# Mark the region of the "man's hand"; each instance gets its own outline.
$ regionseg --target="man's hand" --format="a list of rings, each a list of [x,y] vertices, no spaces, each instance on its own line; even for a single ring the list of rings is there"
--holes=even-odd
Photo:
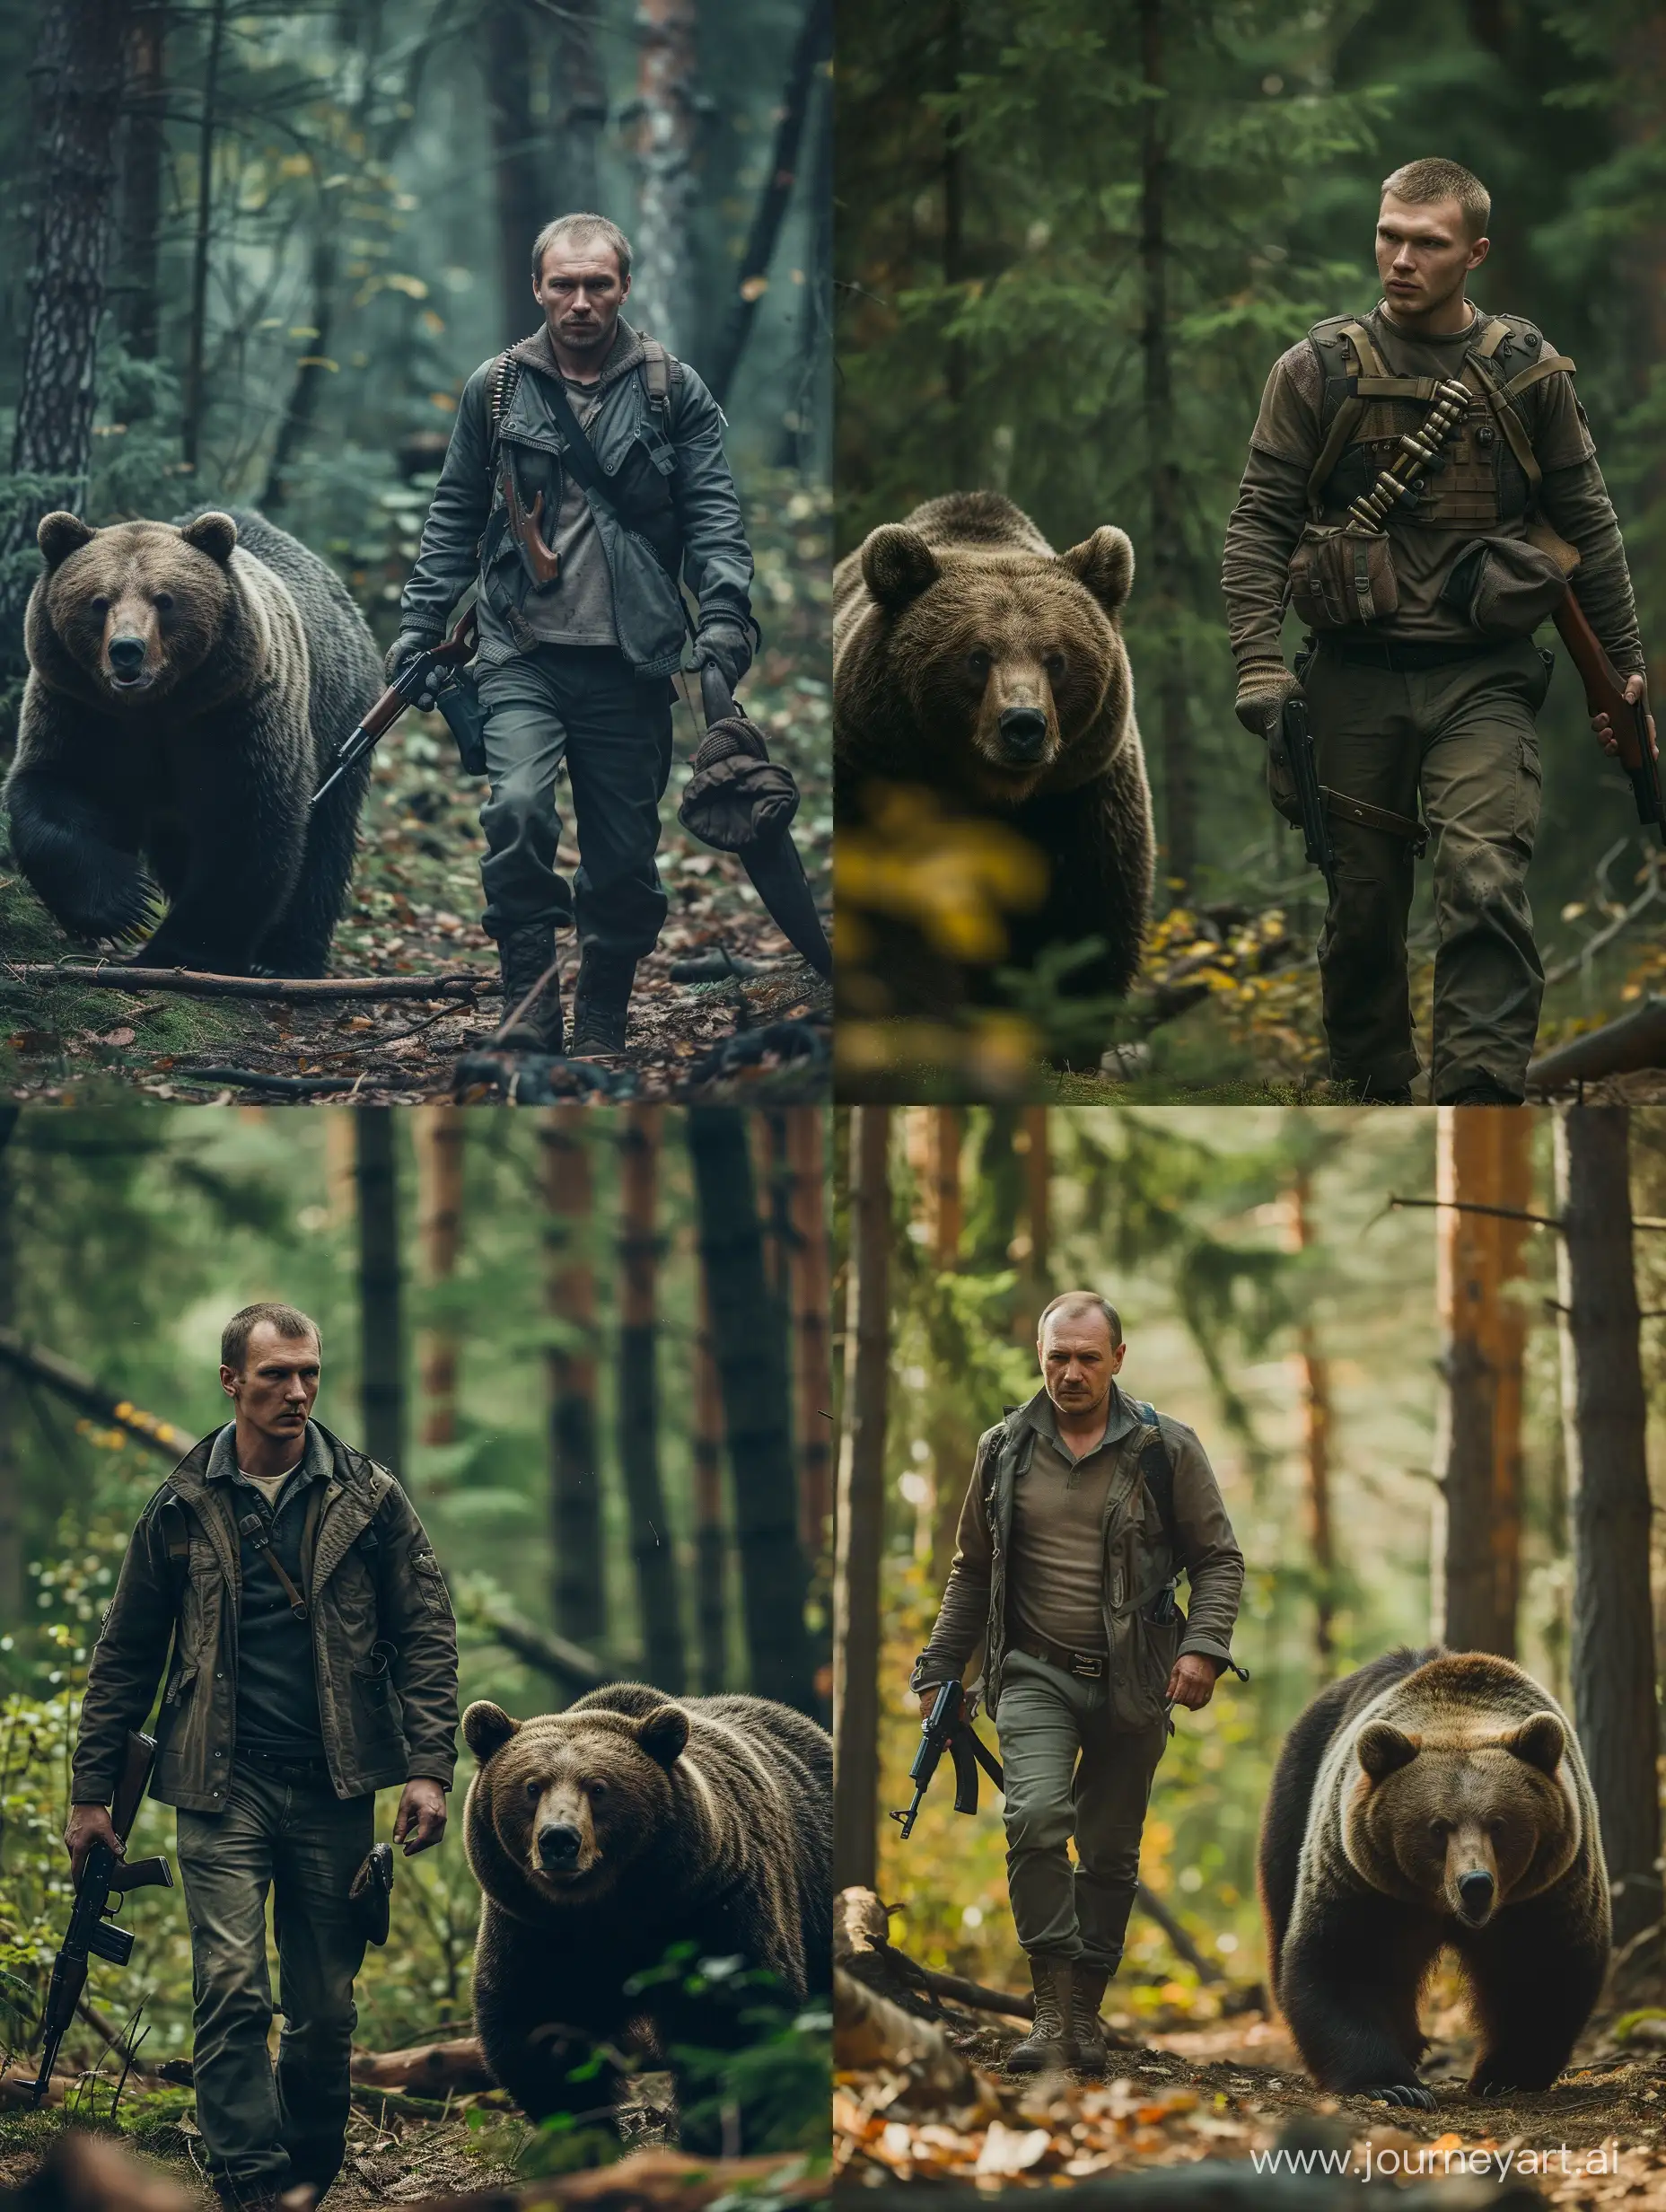
[[[390,685],[396,681],[410,662],[443,641],[442,637],[409,632],[400,634],[385,655],[383,672]],[[435,691],[431,688],[425,688],[413,703],[423,712],[432,712],[435,705]],[[431,672],[433,683],[438,683],[439,671]]]
[[[1194,1710],[1206,1706],[1213,1696],[1218,1672],[1214,1661],[1197,1654],[1187,1653],[1177,1659],[1166,1686],[1165,1698]]]
[[[1242,726],[1254,734],[1267,739],[1278,724],[1286,701],[1302,689],[1294,674],[1276,657],[1248,659],[1240,669],[1233,712]]]
[[[918,1701],[922,1720],[925,1721],[931,1718],[935,1701],[942,1686],[936,1683],[918,1693]]]
[[[1609,715],[1604,712],[1591,717],[1591,725],[1605,753],[1611,757],[1618,757],[1620,742],[1611,728]],[[1626,680],[1625,697],[1629,704],[1637,704],[1644,697],[1645,680],[1642,672],[1634,672]],[[1646,719],[1651,751],[1658,760],[1659,753],[1653,716],[1651,713]]]
[[[692,659],[697,670],[709,663],[717,669],[732,694],[745,675],[752,657],[751,639],[746,630],[737,624],[715,619],[699,628],[694,642]]]
[[[118,1859],[125,1855],[125,1847],[116,1832],[109,1808],[101,1804],[79,1803],[73,1805],[63,1839],[70,1856],[74,1883],[79,1885],[85,1861],[94,1843],[102,1841]]]
[[[397,1845],[402,1844],[405,1856],[409,1856],[441,1842],[447,1822],[446,1794],[442,1785],[432,1778],[413,1778],[405,1785],[395,1818],[391,1839]]]

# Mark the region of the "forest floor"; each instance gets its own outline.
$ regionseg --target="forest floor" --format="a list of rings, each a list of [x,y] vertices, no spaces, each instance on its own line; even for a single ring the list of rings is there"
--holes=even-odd
[[[974,2070],[975,2103],[936,2097],[903,2070],[838,2071],[835,2094],[835,2173],[844,2185],[932,2180],[1060,2186],[1086,2176],[1204,2160],[1245,2160],[1278,2148],[1340,2159],[1361,2178],[1454,2173],[1480,2173],[1485,2152],[1495,2177],[1507,2152],[1513,2175],[1530,2175],[1548,2203],[1569,2207],[1666,2207],[1666,2047],[1644,2037],[1666,2027],[1666,2014],[1631,2014],[1592,2024],[1563,2080],[1549,2093],[1472,2101],[1462,2087],[1476,2048],[1455,2003],[1425,2014],[1432,2040],[1422,2074],[1438,2100],[1433,2111],[1390,2108],[1369,2098],[1325,2096],[1310,2083],[1284,2025],[1256,2007],[1208,2022],[1156,2026],[1108,2014],[1114,2042],[1106,2080],[1059,2076],[1009,2083],[997,2073],[1003,2053],[1024,2033],[1019,2023],[989,2024],[955,2012],[948,2038]]]

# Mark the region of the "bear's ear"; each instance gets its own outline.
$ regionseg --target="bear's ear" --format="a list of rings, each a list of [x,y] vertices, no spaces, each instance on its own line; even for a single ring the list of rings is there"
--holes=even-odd
[[[636,1725],[636,1734],[639,1743],[647,1755],[666,1769],[673,1765],[683,1751],[688,1739],[689,1725],[688,1715],[680,1706],[669,1702],[644,1716]]]
[[[1113,525],[1100,526],[1090,539],[1059,555],[1060,561],[1108,611],[1113,613],[1126,601],[1131,588],[1134,568],[1133,547],[1126,532]]]
[[[488,1700],[477,1700],[469,1705],[463,1715],[462,1728],[466,1742],[479,1762],[484,1765],[518,1731],[522,1724],[506,1714],[502,1707]]]
[[[1384,1720],[1369,1724],[1358,1735],[1356,1749],[1361,1767],[1372,1782],[1379,1782],[1416,1759],[1420,1748],[1419,1739]]]
[[[1503,1747],[1548,1777],[1555,1775],[1566,1750],[1565,1730],[1559,1717],[1549,1710],[1535,1713],[1502,1739]]]
[[[881,525],[870,533],[861,550],[862,574],[871,593],[890,613],[900,613],[938,579],[941,572],[933,551],[918,532],[901,525]]]
[[[90,542],[95,534],[92,528],[75,515],[64,511],[53,511],[43,516],[37,527],[37,544],[49,566],[56,567],[71,554]]]
[[[224,566],[238,541],[237,524],[228,514],[211,510],[197,516],[182,527],[181,535],[185,542],[204,552]]]

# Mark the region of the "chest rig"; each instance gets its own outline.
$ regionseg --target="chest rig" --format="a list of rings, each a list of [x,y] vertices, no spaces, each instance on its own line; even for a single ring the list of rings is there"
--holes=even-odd
[[[1520,317],[1482,319],[1455,380],[1473,394],[1470,407],[1443,443],[1439,457],[1399,510],[1401,519],[1431,529],[1482,534],[1531,513],[1542,478],[1527,427],[1516,402],[1534,383],[1575,367],[1571,359],[1555,353],[1539,357],[1540,336],[1534,326]],[[1315,324],[1308,335],[1323,378],[1320,415],[1324,441],[1306,487],[1311,519],[1333,515],[1368,491],[1401,449],[1401,439],[1419,434],[1447,380],[1391,373],[1363,322],[1337,316]]]

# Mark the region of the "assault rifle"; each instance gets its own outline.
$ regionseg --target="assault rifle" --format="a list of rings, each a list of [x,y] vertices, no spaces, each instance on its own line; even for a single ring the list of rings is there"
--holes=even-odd
[[[1288,698],[1282,711],[1280,733],[1300,804],[1306,859],[1320,867],[1328,891],[1334,895],[1336,887],[1335,861],[1328,831],[1324,794],[1320,786],[1305,699],[1298,696]]]
[[[1662,845],[1666,845],[1666,805],[1663,802],[1659,761],[1651,738],[1646,698],[1634,702],[1625,697],[1625,681],[1607,656],[1571,587],[1552,617],[1583,683],[1589,715],[1607,715],[1610,733],[1618,741],[1618,757],[1631,782],[1640,823],[1656,825]]]
[[[435,679],[453,678],[474,656],[478,643],[478,615],[472,601],[446,639],[413,657],[375,701],[339,750],[332,771],[311,797],[314,807],[343,776],[364,759],[410,704],[430,691],[437,691],[435,702],[457,738],[465,769],[471,773],[483,773],[484,759],[472,759],[464,730],[471,720],[478,724],[478,707],[469,714],[452,712],[451,687]]]
[[[93,1842],[84,1859],[66,1938],[55,1959],[41,2022],[42,2058],[30,2102],[37,2107],[45,2096],[62,2040],[72,2022],[84,1988],[91,1956],[124,1967],[131,1957],[134,1934],[113,1922],[123,1893],[147,1886],[172,1886],[172,1873],[162,1856],[127,1864],[102,1840]],[[126,1760],[111,1807],[111,1824],[124,1845],[149,1782],[157,1747],[153,1737],[129,1731]]]
[[[951,1760],[955,1773],[954,1810],[969,1814],[978,1810],[979,1765],[1000,1790],[1005,1791],[1003,1766],[977,1734],[971,1724],[975,1708],[958,1680],[942,1683],[922,1725],[921,1741],[909,1772],[915,1786],[913,1799],[907,1812],[892,1811],[890,1817],[900,1824],[904,1839],[910,1835],[929,1785],[946,1751]]]

